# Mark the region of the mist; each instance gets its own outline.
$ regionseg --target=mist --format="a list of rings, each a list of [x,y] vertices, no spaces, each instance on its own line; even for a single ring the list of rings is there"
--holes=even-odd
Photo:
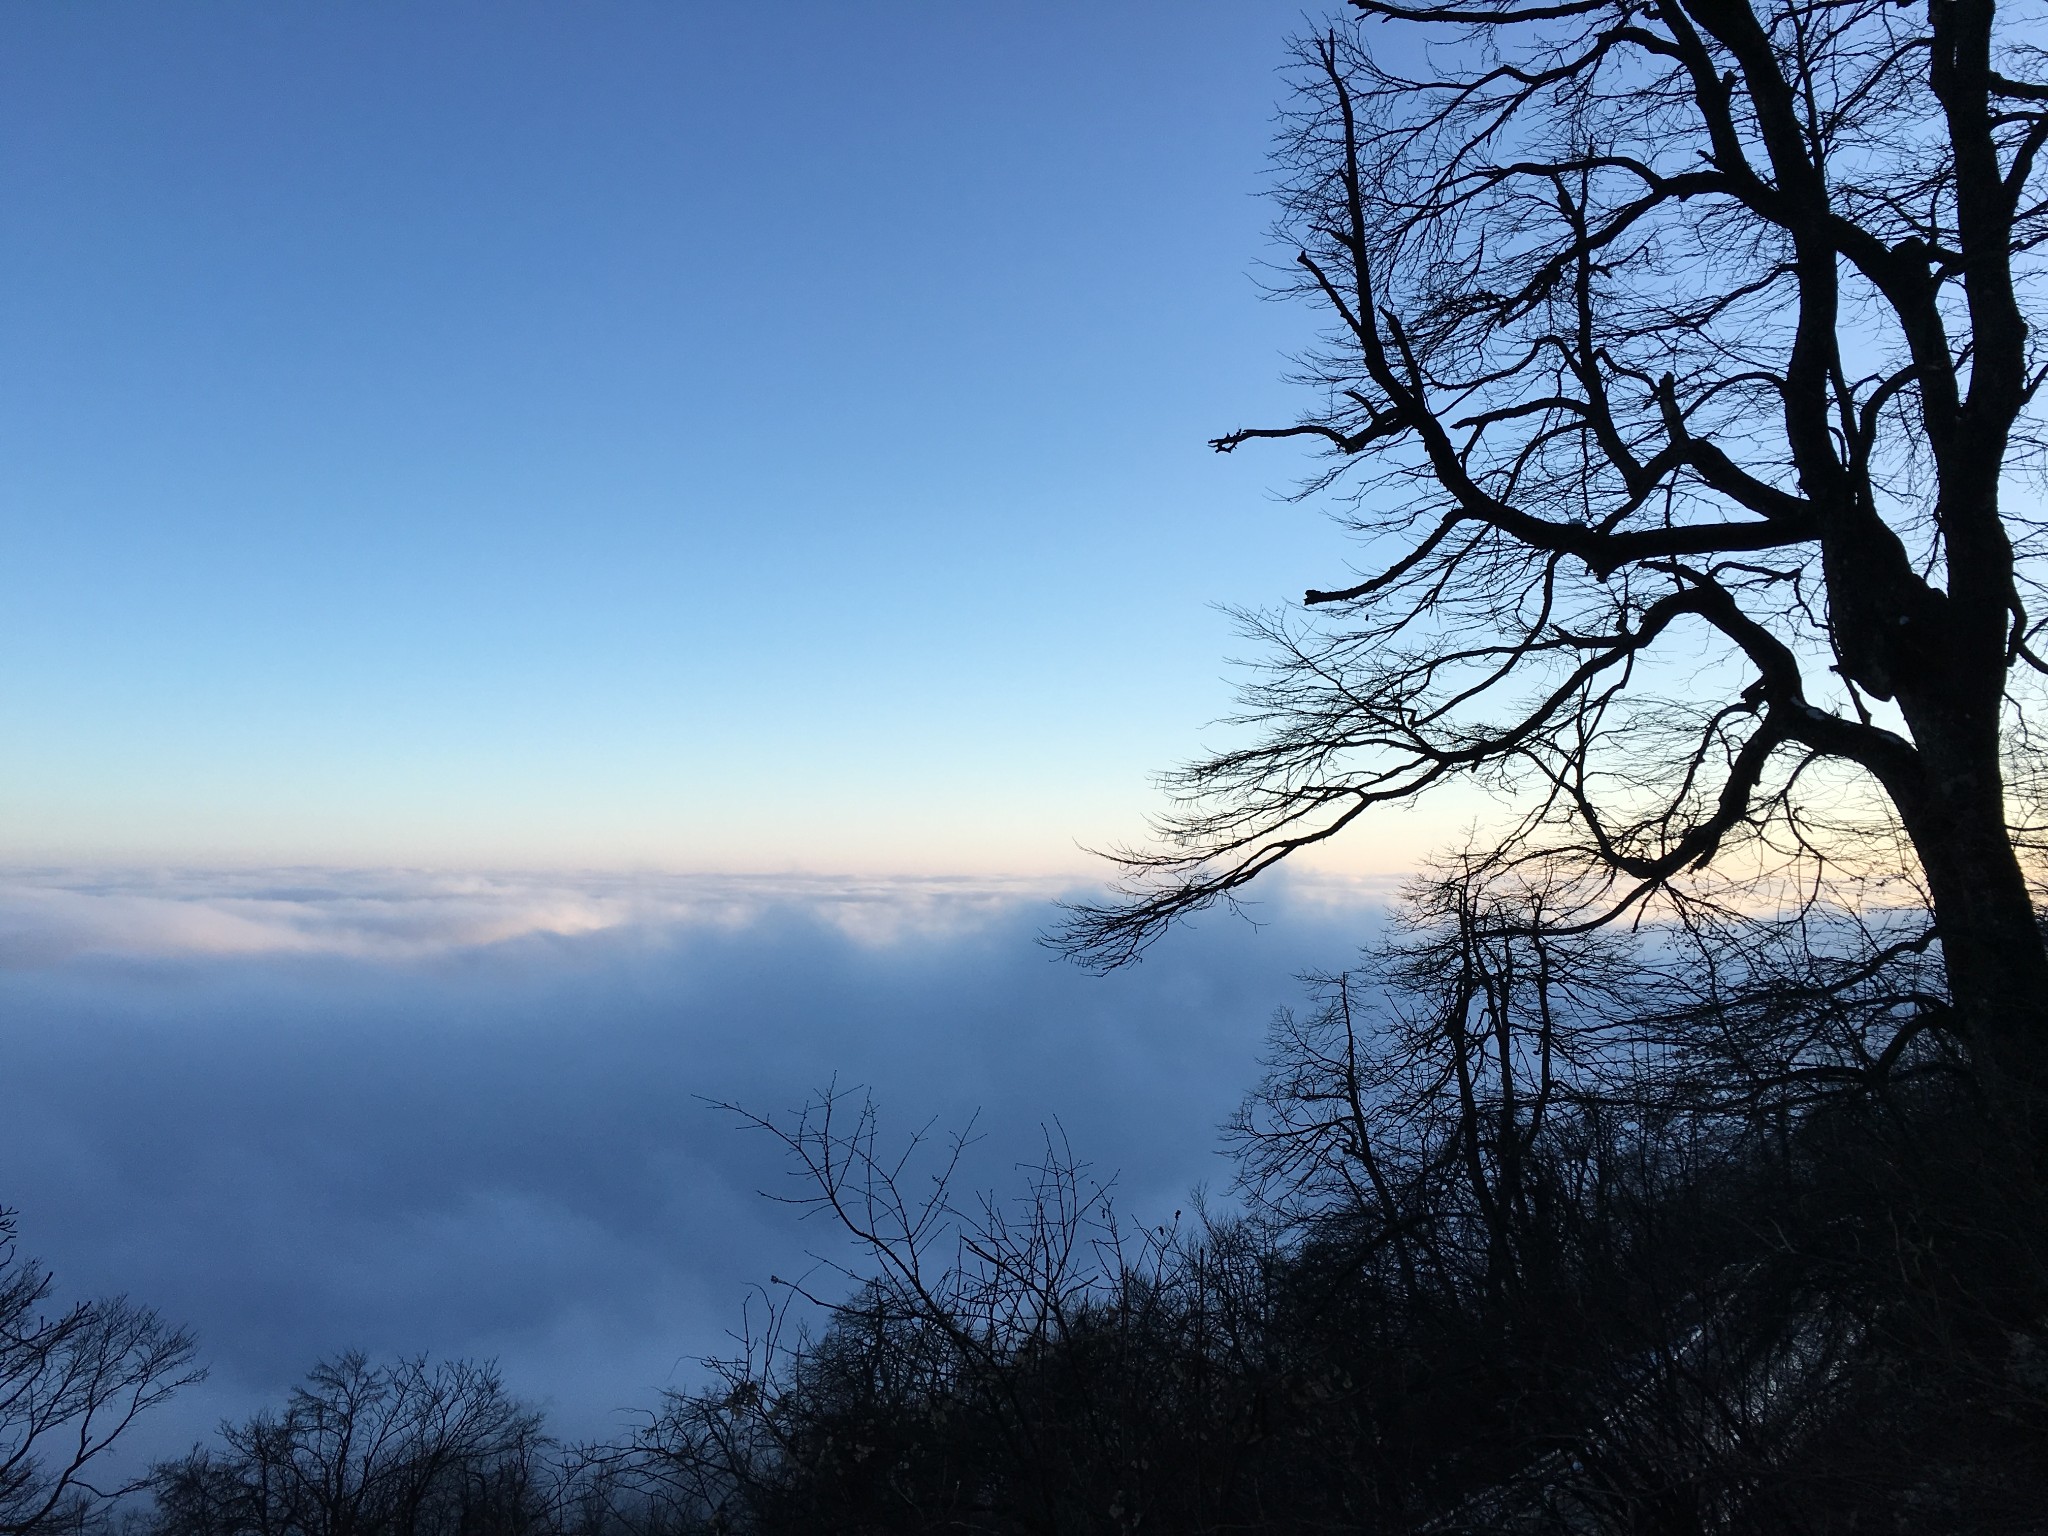
[[[1038,882],[495,877],[303,871],[137,873],[17,872],[0,892],[0,1152],[27,1248],[52,1264],[65,1296],[124,1291],[196,1329],[213,1377],[140,1426],[130,1453],[165,1454],[275,1397],[317,1359],[343,1349],[494,1358],[564,1437],[605,1434],[668,1387],[689,1387],[770,1274],[807,1274],[842,1252],[835,1235],[774,1196],[800,1194],[772,1146],[717,1104],[780,1114],[832,1083],[873,1091],[889,1136],[974,1130],[964,1182],[1001,1193],[1051,1133],[1115,1187],[1118,1208],[1137,1221],[1169,1221],[1200,1185],[1228,1198],[1215,1130],[1253,1078],[1266,1018],[1299,995],[1298,972],[1341,963],[1375,920],[1377,887],[1296,883],[1246,919],[1218,914],[1125,971],[1097,978],[1054,959],[1037,938],[1056,917],[1055,890]]]

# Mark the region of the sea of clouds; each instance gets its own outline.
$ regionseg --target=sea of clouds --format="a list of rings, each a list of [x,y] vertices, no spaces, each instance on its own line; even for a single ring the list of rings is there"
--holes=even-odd
[[[872,1089],[889,1135],[976,1125],[968,1182],[1003,1191],[1055,1126],[1139,1220],[1169,1219],[1197,1184],[1228,1187],[1215,1131],[1255,1076],[1267,1018],[1300,997],[1299,973],[1342,965],[1375,924],[1387,886],[1330,881],[1273,886],[1256,926],[1221,913],[1167,939],[1141,964],[1098,978],[1057,960],[1039,943],[1060,892],[1046,881],[438,874],[315,870],[127,872],[13,869],[0,876],[0,1203],[17,1209],[25,1247],[55,1268],[65,1295],[126,1292],[195,1328],[214,1375],[146,1431],[144,1450],[164,1453],[273,1398],[317,1358],[344,1348],[496,1357],[516,1391],[548,1404],[561,1433],[604,1434],[724,1347],[753,1285],[839,1253],[831,1234],[767,1193],[797,1193],[773,1144],[707,1100],[784,1113],[830,1082]]]

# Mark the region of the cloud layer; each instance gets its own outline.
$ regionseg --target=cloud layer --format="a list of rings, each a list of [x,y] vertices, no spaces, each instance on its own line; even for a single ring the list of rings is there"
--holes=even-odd
[[[127,876],[18,871],[0,887],[0,1201],[20,1209],[26,1248],[50,1260],[69,1294],[125,1290],[196,1326],[216,1377],[154,1433],[171,1445],[272,1395],[320,1355],[345,1347],[499,1356],[516,1390],[551,1401],[564,1432],[599,1431],[610,1409],[645,1404],[721,1345],[751,1284],[831,1242],[759,1192],[788,1185],[772,1149],[702,1101],[791,1109],[828,1080],[871,1085],[897,1130],[981,1118],[973,1179],[1000,1185],[1053,1119],[1139,1214],[1169,1213],[1196,1181],[1227,1179],[1213,1133],[1251,1078],[1266,1016],[1298,995],[1296,972],[1339,962],[1364,934],[1381,891],[1355,886],[1282,894],[1262,929],[1222,917],[1166,942],[1144,965],[1101,979],[1053,962],[1034,940],[1051,916],[1048,891],[1025,882],[466,877],[307,872]]]

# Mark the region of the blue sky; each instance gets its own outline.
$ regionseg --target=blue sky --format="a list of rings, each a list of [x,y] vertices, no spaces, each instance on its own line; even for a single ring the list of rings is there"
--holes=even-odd
[[[0,713],[0,857],[19,860],[1022,872],[1086,868],[1078,849],[1138,834],[1153,772],[1189,755],[1228,704],[1225,659],[1239,647],[1216,603],[1269,604],[1342,575],[1349,551],[1314,511],[1275,500],[1302,465],[1287,450],[1216,457],[1206,436],[1293,409],[1284,362],[1307,317],[1257,297],[1268,215],[1258,195],[1294,4],[970,4],[99,4],[0,11]],[[1399,868],[1435,836],[1394,830],[1353,862]]]

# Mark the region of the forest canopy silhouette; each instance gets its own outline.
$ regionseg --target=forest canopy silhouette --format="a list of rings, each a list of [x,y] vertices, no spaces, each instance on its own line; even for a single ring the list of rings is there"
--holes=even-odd
[[[1114,967],[1286,860],[1460,780],[1492,795],[1500,823],[1414,882],[1390,931],[1273,1020],[1261,1076],[1226,1129],[1236,1198],[1134,1223],[1055,1132],[1014,1199],[960,1188],[960,1139],[891,1135],[863,1094],[829,1088],[793,1117],[733,1111],[789,1154],[803,1205],[851,1237],[862,1262],[764,1287],[738,1349],[612,1444],[560,1445],[485,1363],[340,1357],[319,1364],[286,1403],[153,1470],[154,1508],[118,1515],[160,1536],[292,1533],[1142,1531],[1628,1532],[2037,1531],[2048,1529],[2048,956],[2040,919],[2042,527],[2034,417],[2048,86],[2039,7],[1790,0],[1534,0],[1414,5],[1355,0],[1347,17],[1299,43],[1275,166],[1288,296],[1322,317],[1299,418],[1217,437],[1222,453],[1281,438],[1322,451],[1305,486],[1360,537],[1359,568],[1291,610],[1247,619],[1266,649],[1233,745],[1176,773],[1156,841],[1125,853],[1122,897],[1073,912],[1062,942],[1085,963]],[[86,1529],[118,1512],[54,1461],[17,1456],[19,1497],[0,1480],[0,1532]],[[123,1381],[146,1398],[186,1369],[185,1338],[121,1303]],[[0,1399],[0,1427],[18,1423],[35,1392]]]

